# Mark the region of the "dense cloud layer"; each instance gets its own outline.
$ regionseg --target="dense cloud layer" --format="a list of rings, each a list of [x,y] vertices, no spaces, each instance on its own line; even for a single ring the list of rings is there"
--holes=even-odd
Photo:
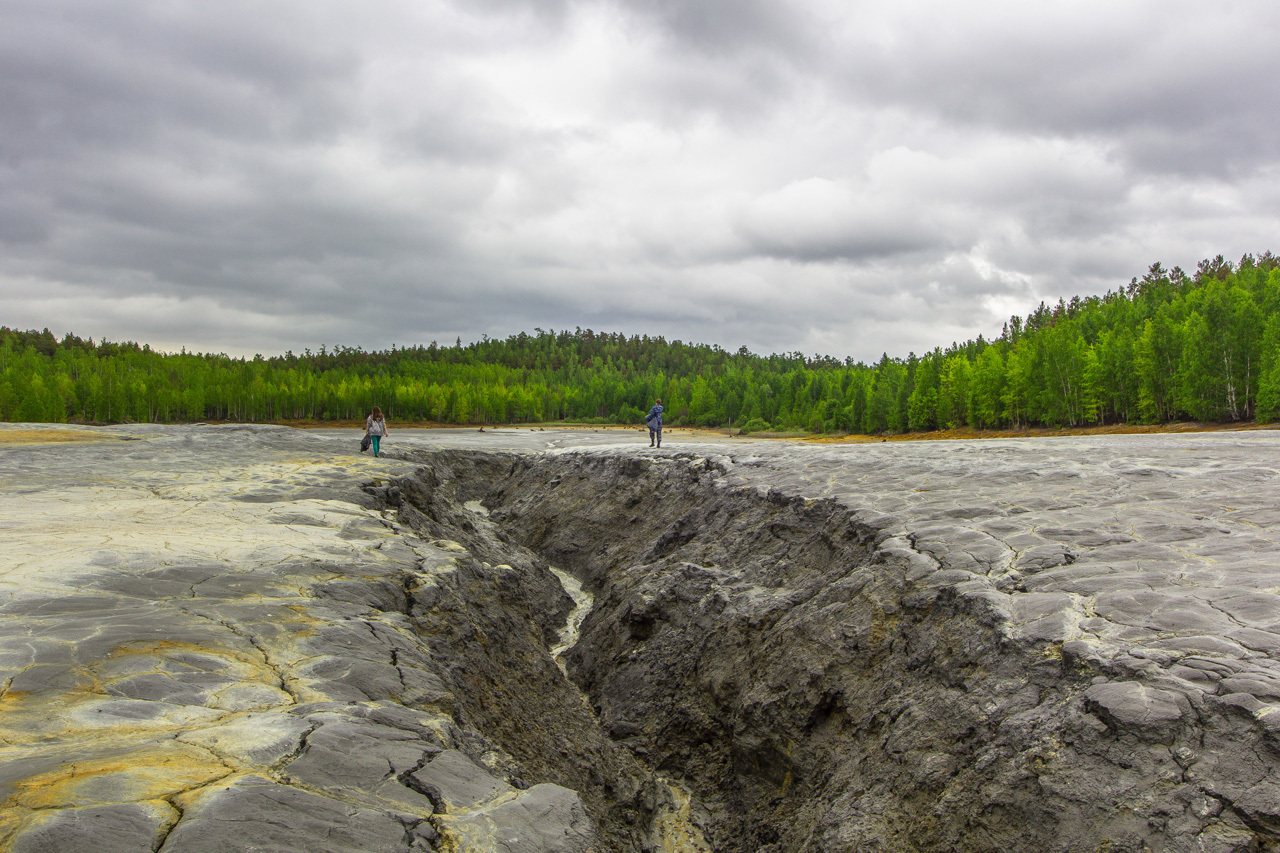
[[[318,0],[279,3],[49,0],[0,8],[0,324],[245,354],[338,343],[376,347],[577,326],[778,351],[818,352],[867,360],[999,331],[1004,319],[1043,300],[1116,288],[1155,260],[1192,267],[1201,257],[1274,249],[1280,222],[1279,6],[1257,0],[1221,8],[1189,3],[980,4],[637,0],[539,2],[535,0],[379,0],[362,6]]]

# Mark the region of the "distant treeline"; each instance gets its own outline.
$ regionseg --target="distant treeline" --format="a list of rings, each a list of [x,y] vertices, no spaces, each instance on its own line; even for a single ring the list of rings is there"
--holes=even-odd
[[[1009,320],[997,341],[978,339],[906,358],[883,357],[874,365],[794,353],[765,356],[655,337],[599,333],[589,330],[543,331],[455,346],[430,345],[371,352],[346,347],[272,357],[232,358],[223,354],[163,353],[135,343],[110,343],[0,327],[0,420],[35,422],[127,422],[345,420],[361,418],[376,403],[394,420],[470,424],[507,424],[555,421],[637,424],[655,397],[662,397],[669,425],[729,426],[751,431],[766,430],[879,434],[967,426],[985,428],[1167,422],[1176,420],[1269,422],[1280,416],[1280,260],[1268,252],[1232,263],[1220,256],[1200,263],[1194,276],[1154,263],[1143,277],[1101,297],[1074,298]]]

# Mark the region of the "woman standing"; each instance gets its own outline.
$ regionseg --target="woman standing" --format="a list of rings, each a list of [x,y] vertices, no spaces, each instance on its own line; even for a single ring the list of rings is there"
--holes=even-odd
[[[376,458],[380,453],[380,439],[388,434],[385,419],[379,407],[375,405],[366,420],[366,435],[371,438],[373,451]]]

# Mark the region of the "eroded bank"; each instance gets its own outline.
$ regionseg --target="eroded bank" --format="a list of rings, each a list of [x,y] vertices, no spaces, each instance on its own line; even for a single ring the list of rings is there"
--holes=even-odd
[[[467,662],[452,688],[482,729],[540,776],[579,791],[605,825],[623,828],[654,807],[652,787],[618,785],[651,769],[677,778],[692,791],[696,816],[716,850],[1262,850],[1276,847],[1279,825],[1270,782],[1279,766],[1275,722],[1238,702],[1101,660],[1083,640],[1015,628],[1000,597],[928,555],[887,516],[859,513],[840,503],[731,485],[716,462],[696,456],[647,458],[579,454],[539,457],[444,452],[421,456],[422,468],[380,492],[424,536],[454,537],[489,564],[557,565],[570,569],[595,593],[596,602],[566,660],[569,674],[591,702],[588,715],[560,688],[538,692],[543,670],[482,639],[503,632],[509,604],[473,597],[464,618],[423,623],[431,637],[469,625],[452,646]],[[545,633],[563,622],[564,603],[528,616]],[[480,525],[462,507],[479,500],[489,515]]]

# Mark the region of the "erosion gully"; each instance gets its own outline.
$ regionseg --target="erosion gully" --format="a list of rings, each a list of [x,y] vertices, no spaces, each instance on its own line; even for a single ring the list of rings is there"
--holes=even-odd
[[[944,588],[918,589],[881,546],[889,534],[836,503],[722,486],[714,463],[695,457],[636,458],[583,454],[543,457],[445,451],[420,454],[416,473],[371,490],[424,538],[458,542],[466,549],[452,591],[414,602],[415,620],[469,719],[514,758],[525,777],[578,790],[612,851],[1024,850],[1093,849],[1104,838],[1110,850],[1143,849],[1150,819],[1125,808],[1102,808],[1127,762],[1100,727],[1076,709],[1094,673],[1050,650],[1013,645],[981,610]],[[1037,761],[1079,781],[1079,789],[1053,788],[1037,775]]]

